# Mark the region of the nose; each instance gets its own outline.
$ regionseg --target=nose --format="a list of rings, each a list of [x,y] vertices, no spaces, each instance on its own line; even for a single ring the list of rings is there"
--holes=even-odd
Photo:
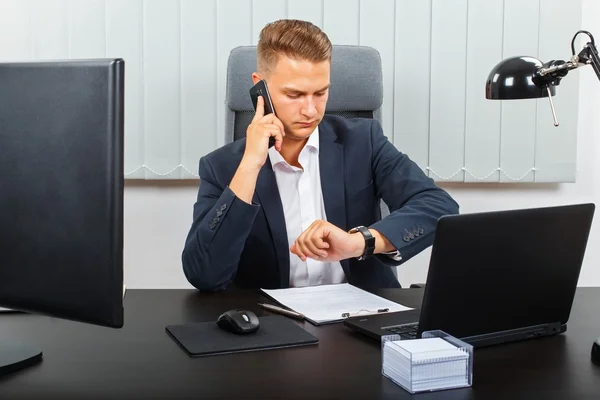
[[[303,105],[303,107],[301,111],[302,115],[303,115],[310,119],[314,118],[317,114],[316,104],[312,96],[306,96],[305,101]]]

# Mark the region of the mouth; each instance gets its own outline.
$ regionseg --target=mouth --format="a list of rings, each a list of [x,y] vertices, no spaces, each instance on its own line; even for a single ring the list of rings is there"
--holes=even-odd
[[[315,124],[316,121],[311,121],[313,122],[297,122],[296,124],[300,126],[301,127],[310,127]]]

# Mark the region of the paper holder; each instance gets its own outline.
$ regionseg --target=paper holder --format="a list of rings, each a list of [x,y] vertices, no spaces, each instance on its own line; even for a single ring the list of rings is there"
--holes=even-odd
[[[450,389],[472,386],[473,364],[473,346],[458,339],[440,330],[422,332],[422,339],[433,338],[440,338],[456,347],[456,349],[448,350],[417,351],[412,352],[392,343],[400,341],[405,342],[421,339],[403,339],[398,335],[387,335],[381,337],[382,353],[382,374],[386,377],[412,394],[416,393]]]

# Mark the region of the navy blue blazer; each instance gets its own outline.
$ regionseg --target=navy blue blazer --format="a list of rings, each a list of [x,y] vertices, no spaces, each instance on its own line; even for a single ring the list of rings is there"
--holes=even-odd
[[[377,121],[369,119],[349,119],[326,115],[319,125],[319,158],[323,200],[328,221],[346,231],[356,226],[363,225],[378,230],[401,252],[402,260],[397,262],[385,255],[379,255],[363,261],[352,259],[342,260],[341,264],[349,283],[364,288],[401,287],[390,267],[403,263],[432,244],[437,221],[441,215],[458,214],[458,205],[449,195],[424,174],[420,167],[388,141]],[[193,220],[182,255],[183,269],[186,277],[193,286],[204,291],[222,290],[232,285],[245,288],[289,288],[289,247],[283,210],[274,174],[269,157],[259,173],[252,205],[240,200],[228,187],[236,171],[245,150],[245,138],[224,146],[201,158],[199,164],[200,186],[193,212]],[[391,213],[381,220],[380,199],[384,199]]]

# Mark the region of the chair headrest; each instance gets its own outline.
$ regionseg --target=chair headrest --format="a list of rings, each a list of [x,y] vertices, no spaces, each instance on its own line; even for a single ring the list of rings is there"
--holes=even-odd
[[[383,100],[383,82],[380,53],[375,49],[367,46],[339,45],[334,45],[332,53],[331,80],[331,87],[326,111],[371,111],[381,107]],[[226,102],[229,108],[234,111],[248,111],[253,109],[249,93],[249,89],[253,86],[251,75],[256,71],[256,46],[241,46],[233,49],[229,56],[227,73]]]

